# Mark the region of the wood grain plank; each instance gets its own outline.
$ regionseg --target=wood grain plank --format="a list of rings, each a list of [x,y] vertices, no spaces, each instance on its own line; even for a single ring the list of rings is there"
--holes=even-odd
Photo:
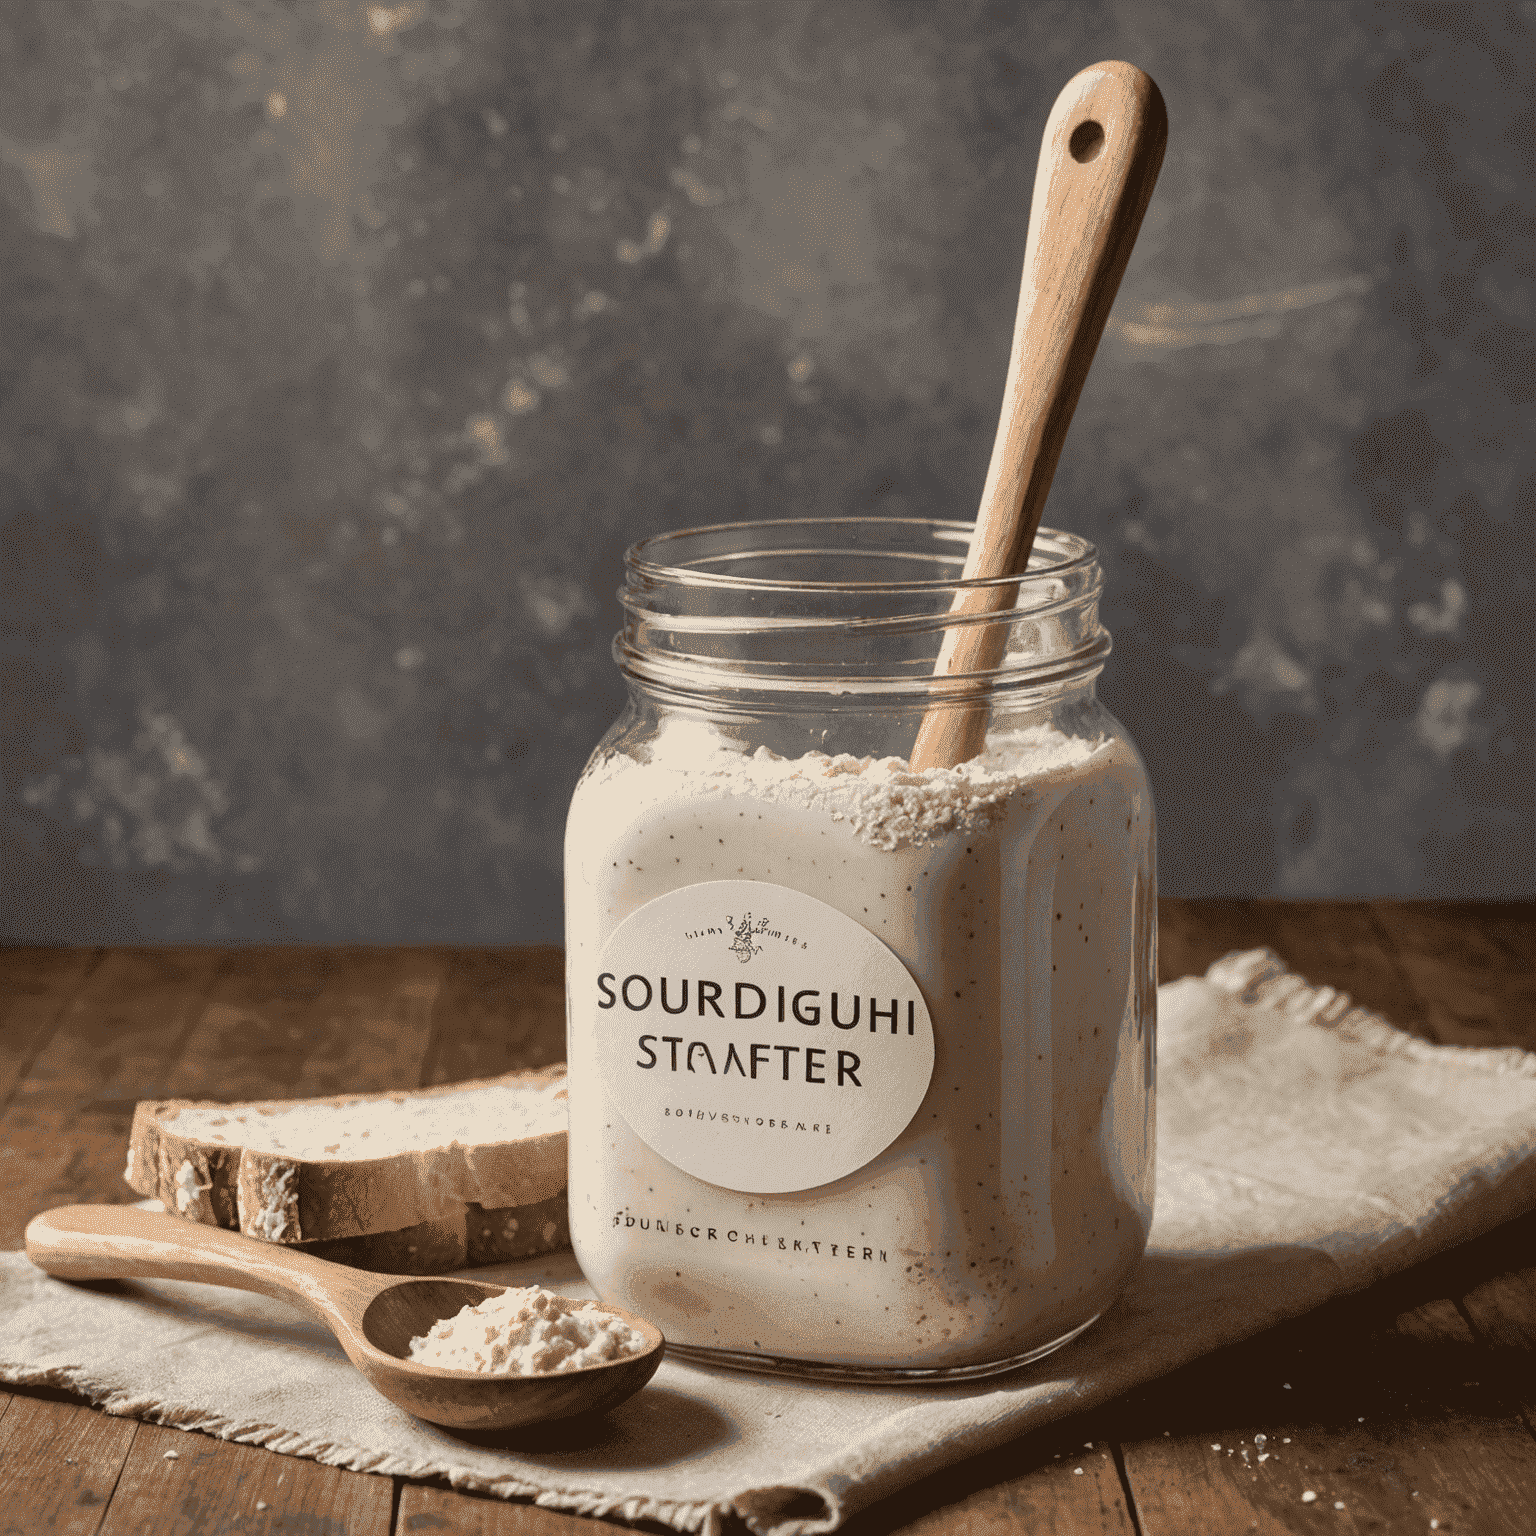
[[[1536,1048],[1536,1010],[1532,1010],[1532,981],[1536,968],[1536,903],[1411,903],[1378,900],[1371,908],[1401,969],[1421,996],[1431,1034],[1448,1043]],[[1447,1295],[1466,1287],[1460,1305],[1490,1355],[1487,1373],[1523,1415],[1527,1430],[1536,1436],[1536,1270],[1536,1212],[1422,1266],[1441,1273]]]
[[[214,949],[171,948],[110,950],[66,1009],[55,1032],[17,1088],[12,1109],[132,1104],[137,1098],[164,1092],[165,1070],[189,1030],[226,956]]]
[[[1038,1531],[1058,1532],[1065,1536],[1134,1536],[1135,1531],[1108,1439],[1091,1437],[1090,1420],[1071,1419],[933,1474],[854,1516],[840,1528],[840,1536],[979,1536],[1008,1536]]]
[[[418,1083],[431,1036],[431,1018],[448,970],[447,952],[429,949],[348,949],[333,952],[334,970],[304,1021],[309,1037],[302,1071],[292,1085],[292,1097],[308,1097],[409,1087]]]
[[[171,1072],[169,1096],[232,1100],[315,1097],[416,1086],[431,1038],[433,1015],[449,969],[449,952],[427,949],[263,949],[234,952],[208,999]]]
[[[215,950],[114,950],[92,971],[15,1091],[0,1126],[0,1248],[20,1248],[25,1222],[39,1210],[63,1203],[123,1203],[136,1197],[121,1179],[134,1104],[139,1098],[163,1096],[169,1070],[224,960]]]
[[[1268,945],[1291,969],[1311,981],[1347,990],[1356,1002],[1381,1013],[1400,1027],[1423,1034],[1428,1027],[1423,1002],[1397,964],[1367,902],[1204,901],[1162,899],[1159,903],[1159,968],[1161,981],[1202,974],[1212,962],[1228,952]]]
[[[419,1532],[431,1532],[441,1536],[602,1536],[607,1533],[638,1528],[633,1526],[619,1526],[526,1503],[475,1495],[427,1484],[407,1484],[402,1487],[393,1536],[407,1536]],[[666,1529],[651,1522],[643,1522],[637,1527],[645,1531]]]
[[[8,1103],[16,1087],[67,1008],[105,952],[98,949],[50,949],[17,947],[0,949],[0,1110]]]
[[[193,1026],[167,1076],[165,1097],[246,1099],[282,1095],[301,1073],[307,1050],[305,1019],[335,971],[334,951],[253,948],[231,954],[215,985],[205,998]]]
[[[1502,969],[1512,964],[1516,970],[1536,969],[1536,900],[1506,901],[1453,901],[1379,899],[1371,903],[1374,912],[1388,922],[1399,920],[1441,929],[1453,942],[1470,942]]]
[[[1524,1414],[1527,1426],[1536,1436],[1536,1266],[1491,1277],[1469,1291],[1461,1301],[1477,1335],[1489,1346],[1497,1379]],[[1527,1252],[1536,1252],[1536,1242]]]
[[[391,1478],[352,1472],[250,1446],[152,1424],[142,1424],[125,1464],[99,1536],[234,1536],[263,1536],[267,1533],[300,1532],[307,1536],[390,1536],[393,1487]]]
[[[1291,969],[1318,985],[1327,985],[1348,992],[1356,1003],[1378,1012],[1402,1029],[1423,1035],[1427,1030],[1421,997],[1399,970],[1366,903],[1349,902],[1268,902],[1271,938],[1268,942]]]
[[[445,986],[433,1014],[432,1045],[423,1068],[423,1087],[547,1065],[565,1058],[564,952],[553,946],[507,950],[455,951]]]
[[[1518,1045],[1536,1050],[1536,903],[1412,903],[1379,900],[1370,908],[1395,952],[1397,962],[1421,999],[1428,1031],[1442,1043],[1476,1046]]]
[[[80,1404],[17,1394],[0,1420],[0,1536],[35,1536],[46,1531],[54,1536],[93,1536],[101,1524],[138,1429],[134,1421],[113,1418]]]
[[[1270,942],[1271,931],[1265,920],[1265,907],[1252,900],[1203,900],[1160,897],[1158,901],[1159,926],[1158,941],[1159,982],[1167,982],[1186,976],[1202,976],[1211,963],[1230,951],[1248,949]]]
[[[1138,1393],[1125,1407],[1123,1458],[1142,1536],[1215,1530],[1277,1532],[1310,1530],[1325,1516],[1330,1530],[1428,1531],[1431,1518],[1458,1535],[1514,1536],[1536,1504],[1536,1442],[1488,1379],[1487,1355],[1451,1301],[1435,1297],[1395,1316],[1389,1308],[1402,1289],[1390,1282],[1194,1364]]]

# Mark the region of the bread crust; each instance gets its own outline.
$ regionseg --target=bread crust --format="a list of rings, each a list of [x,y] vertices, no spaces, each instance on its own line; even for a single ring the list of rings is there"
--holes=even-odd
[[[141,1102],[135,1109],[126,1179],[134,1189],[183,1217],[282,1244],[306,1244],[388,1236],[390,1250],[398,1249],[406,1229],[441,1224],[415,1247],[443,1255],[453,1247],[447,1233],[457,1230],[462,1253],[467,1251],[471,1207],[516,1218],[522,1210],[564,1195],[567,1176],[567,1135],[564,1129],[515,1140],[409,1150],[367,1160],[299,1159],[177,1133],[176,1123],[185,1109],[212,1107],[215,1101],[163,1100]],[[386,1114],[388,1105],[479,1089],[539,1092],[564,1078],[564,1063],[541,1069],[408,1091],[333,1096],[309,1100],[270,1100],[216,1106],[248,1113],[377,1103]]]
[[[569,1246],[568,1204],[565,1189],[545,1200],[510,1208],[489,1209],[469,1203],[462,1214],[416,1225],[397,1231],[348,1238],[301,1241],[297,1247],[328,1260],[379,1273],[428,1275],[536,1256]]]

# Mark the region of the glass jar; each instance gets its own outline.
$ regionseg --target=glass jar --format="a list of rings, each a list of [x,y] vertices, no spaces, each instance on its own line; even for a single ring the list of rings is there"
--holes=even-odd
[[[1156,913],[1153,805],[1138,752],[1094,694],[1111,643],[1097,616],[1102,575],[1091,544],[1041,529],[1024,579],[962,582],[971,525],[928,520],[847,518],[734,524],[663,534],[629,550],[616,654],[630,702],[595,751],[570,804],[565,863],[572,1243],[582,1269],[602,1300],[652,1318],[681,1357],[830,1379],[947,1380],[991,1374],[1032,1360],[1078,1335],[1108,1307],[1143,1250],[1152,1212]],[[1007,646],[994,670],[935,679],[934,662],[958,592],[999,588],[969,623],[1004,625]],[[912,773],[906,759],[925,711],[988,707],[987,748],[971,762]]]

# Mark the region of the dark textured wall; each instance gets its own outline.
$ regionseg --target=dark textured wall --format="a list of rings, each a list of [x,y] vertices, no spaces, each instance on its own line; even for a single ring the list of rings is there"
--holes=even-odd
[[[973,513],[1002,386],[1040,129],[1059,86],[1096,58],[1129,58],[1159,80],[1172,124],[1164,173],[1066,448],[1047,518],[1101,544],[1118,647],[1104,691],[1145,749],[1160,799],[1164,888],[1176,893],[1513,895],[1532,889],[1533,5],[1244,0],[768,4],[473,0],[14,0],[0,9],[0,612],[3,673],[0,938],[30,941],[243,939],[529,941],[559,938],[561,825],[569,789],[622,694],[608,655],[623,546],[669,525],[796,512]]]

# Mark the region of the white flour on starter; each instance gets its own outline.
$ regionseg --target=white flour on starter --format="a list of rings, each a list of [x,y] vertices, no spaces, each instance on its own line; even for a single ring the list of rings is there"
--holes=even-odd
[[[715,728],[674,717],[636,758],[618,750],[593,764],[572,801],[566,851],[571,1090],[571,1234],[582,1269],[602,1298],[652,1319],[676,1345],[873,1368],[953,1368],[1008,1359],[1064,1336],[1106,1307],[1143,1248],[1151,1209],[1151,803],[1141,762],[1121,739],[1079,740],[1044,725],[996,735],[973,763],[914,774],[902,760],[734,751]],[[888,987],[862,987],[871,1013],[880,1001],[881,1038],[831,1035],[826,1012],[787,1022],[785,987],[751,987],[744,1012],[740,978],[768,979],[757,916],[731,942],[680,932],[675,947],[695,968],[601,975],[610,936],[646,903],[709,882],[765,882],[757,910],[832,907],[884,943],[919,989],[932,1022],[933,1068],[909,1121],[873,1158],[819,1186],[771,1194],[734,1169],[835,1134],[879,1091],[868,1060],[883,1041]],[[604,1031],[620,1032],[641,1089],[676,1093],[667,1126],[696,1116],[719,1162],[690,1175],[637,1134],[603,1075]],[[734,1042],[762,1097],[762,1129],[714,1126],[719,1057]],[[808,923],[803,996],[837,1008],[839,946]],[[774,1118],[772,1094],[796,1092],[795,1104],[825,1104],[826,1126],[798,1108]],[[849,1052],[810,1050],[862,1043],[857,1074],[830,1071]],[[693,979],[698,1009],[676,1007],[681,976]],[[704,1019],[707,987],[728,1005]],[[652,1065],[630,1043],[645,1029]],[[812,1055],[827,1058],[825,1079],[811,1075]]]
[[[591,1302],[579,1302],[535,1286],[509,1289],[436,1324],[427,1335],[411,1339],[408,1356],[414,1362],[475,1373],[523,1376],[570,1371],[638,1355],[647,1347],[646,1337],[619,1317]]]

